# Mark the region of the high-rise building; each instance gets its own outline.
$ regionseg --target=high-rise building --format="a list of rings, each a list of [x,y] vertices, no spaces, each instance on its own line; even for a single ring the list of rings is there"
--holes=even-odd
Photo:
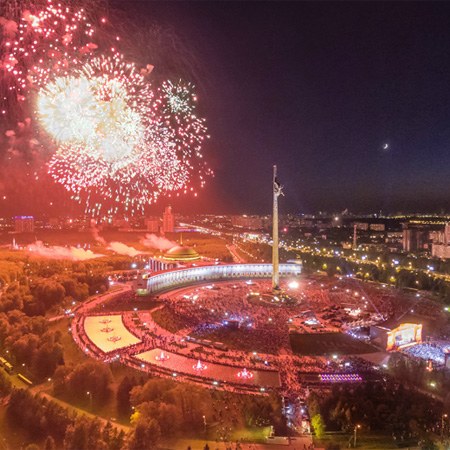
[[[259,216],[237,215],[239,216],[231,216],[231,222],[234,227],[239,227],[249,229],[259,230],[263,228],[267,225],[267,218]]]
[[[410,253],[411,252],[419,252],[428,249],[429,245],[429,231],[424,229],[414,227],[410,227],[406,226],[403,230],[403,251]]]
[[[162,231],[164,233],[170,232],[174,232],[174,217],[173,215],[171,206],[167,206],[163,214],[163,218]]]
[[[432,249],[432,256],[443,259],[450,259],[450,224],[448,223],[444,226],[444,230],[437,231],[433,232],[432,236],[433,240]]]
[[[153,233],[157,233],[159,232],[160,224],[160,219],[156,217],[150,217],[145,219],[146,230],[149,232]]]
[[[15,231],[19,233],[28,232],[34,232],[34,217],[32,216],[16,216],[14,219],[15,227]]]

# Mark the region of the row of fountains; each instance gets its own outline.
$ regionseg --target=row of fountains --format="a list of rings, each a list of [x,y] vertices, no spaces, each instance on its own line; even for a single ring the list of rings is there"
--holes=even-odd
[[[250,380],[254,377],[253,373],[244,368],[244,369],[238,372],[237,374],[238,378],[246,380]],[[205,371],[206,370],[208,366],[205,364],[200,360],[198,360],[196,364],[193,365],[193,369],[199,372]],[[160,354],[155,356],[155,360],[159,362],[163,362],[168,360],[169,359],[169,355],[163,351],[161,350]]]

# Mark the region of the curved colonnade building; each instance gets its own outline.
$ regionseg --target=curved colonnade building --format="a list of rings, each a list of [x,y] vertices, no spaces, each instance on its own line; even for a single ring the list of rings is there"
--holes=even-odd
[[[267,264],[261,263],[259,264],[221,264],[210,266],[203,266],[177,269],[151,275],[147,280],[147,293],[152,294],[173,289],[195,283],[232,280],[233,279],[270,278],[272,275],[272,264]],[[294,276],[300,275],[301,271],[301,264],[288,263],[279,265],[279,272],[281,277]]]

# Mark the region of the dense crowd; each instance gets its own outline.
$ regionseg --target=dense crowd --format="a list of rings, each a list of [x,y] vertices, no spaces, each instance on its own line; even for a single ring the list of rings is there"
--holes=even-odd
[[[121,348],[106,356],[106,359],[120,358],[146,370],[152,370],[151,365],[135,359],[135,355],[156,348],[196,360],[234,367],[245,367],[251,370],[274,370],[279,372],[282,392],[288,397],[294,396],[303,391],[297,373],[342,372],[342,367],[335,367],[324,357],[301,356],[292,354],[289,338],[290,331],[311,333],[326,330],[339,330],[347,323],[354,320],[354,311],[364,319],[375,315],[387,317],[397,313],[399,292],[384,285],[364,285],[354,280],[327,280],[311,278],[298,289],[289,288],[286,282],[283,287],[297,301],[282,307],[268,305],[267,301],[258,302],[258,294],[270,291],[270,282],[264,280],[241,282],[225,282],[176,290],[161,296],[162,305],[156,307],[151,311],[130,311],[122,313],[123,323],[128,330],[140,339],[141,343]],[[434,343],[411,347],[408,351],[410,355],[443,362],[442,346]],[[78,318],[74,322],[74,338],[86,349],[90,346],[81,335],[82,319]],[[195,377],[197,381],[203,377],[199,372],[180,376]],[[226,349],[219,348],[223,337],[226,342]],[[310,324],[311,320],[320,324],[319,328]],[[94,349],[94,356],[100,356]],[[95,310],[100,311],[97,303]]]
[[[448,352],[450,353],[450,342],[446,341],[442,341],[434,341],[430,343],[423,343],[414,345],[403,349],[402,351],[408,355],[417,358],[424,360],[430,360],[434,363],[439,365],[443,365],[445,361],[445,353]]]

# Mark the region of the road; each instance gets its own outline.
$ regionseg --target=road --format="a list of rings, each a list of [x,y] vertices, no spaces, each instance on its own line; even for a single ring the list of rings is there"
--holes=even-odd
[[[235,263],[245,263],[246,261],[238,254],[236,246],[233,244],[231,245],[227,245],[227,248],[232,256]]]
[[[253,443],[240,443],[240,448],[243,450],[280,450],[285,449],[300,450],[304,450],[305,445],[307,449],[312,443],[312,436],[302,436],[300,437],[292,438],[290,443],[283,438],[275,438],[276,443],[257,444]],[[236,449],[236,442],[228,443],[195,439],[181,439],[164,442],[161,444],[161,448],[173,450],[185,450],[189,447],[193,450],[203,450],[207,443],[210,449],[211,450],[225,450],[231,448]]]

